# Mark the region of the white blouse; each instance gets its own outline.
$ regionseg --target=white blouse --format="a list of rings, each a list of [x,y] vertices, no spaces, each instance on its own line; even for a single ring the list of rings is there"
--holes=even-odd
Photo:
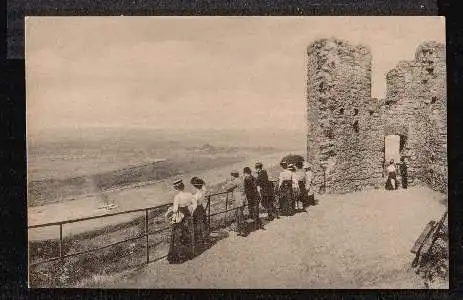
[[[395,166],[391,164],[392,165],[389,165],[386,169],[388,173],[392,173],[397,171],[396,170]]]
[[[193,202],[193,195],[190,193],[182,191],[181,191],[174,197],[173,206],[173,211],[174,213],[177,212],[179,207],[189,207]]]
[[[192,211],[195,211],[198,205],[202,205],[204,207],[206,193],[207,191],[207,190],[204,185],[202,188],[203,189],[197,190],[197,191],[192,197]]]
[[[305,173],[306,181],[306,188],[307,190],[310,186],[311,187],[313,179],[314,176],[312,171],[308,171]]]
[[[293,176],[295,181],[297,182],[301,181],[305,182],[306,180],[305,172],[301,170],[300,171],[296,171]]]
[[[279,184],[280,188],[281,186],[284,180],[285,181],[290,180],[288,181],[293,181],[293,173],[289,170],[284,170],[280,173],[279,178]]]

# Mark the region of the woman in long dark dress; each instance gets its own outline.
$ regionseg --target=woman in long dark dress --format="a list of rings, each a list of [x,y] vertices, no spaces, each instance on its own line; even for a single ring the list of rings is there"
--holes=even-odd
[[[298,189],[297,198],[296,209],[299,211],[306,211],[306,209],[308,201],[308,196],[306,188],[306,176],[305,171],[301,168],[303,168],[303,163],[302,161],[298,161],[295,165],[297,169],[295,173],[294,174],[295,178],[294,178],[297,183],[297,191]]]
[[[292,189],[293,184],[292,173],[291,171],[287,169],[287,162],[283,162],[280,164],[283,170],[280,174],[279,179],[279,195],[280,211],[280,215],[287,216],[294,215],[293,192],[293,187]]]
[[[178,180],[173,183],[174,189],[178,191],[177,195],[174,197],[174,201],[172,209],[173,214],[171,219],[172,221],[172,230],[170,246],[167,258],[170,264],[181,263],[193,257],[192,231],[192,217],[190,211],[190,207],[192,204],[192,194],[184,191],[185,187],[182,180]]]
[[[205,197],[207,191],[205,187],[205,182],[201,179],[197,177],[193,177],[190,182],[194,187],[196,191],[193,195],[192,215],[193,217],[194,235],[195,243],[201,244],[205,243],[208,235],[207,230],[207,216],[205,208],[206,203]]]
[[[316,203],[314,197],[314,190],[313,185],[314,175],[312,171],[311,166],[307,163],[304,164],[305,174],[305,186],[307,193],[307,202],[305,206],[306,207],[317,204]]]
[[[387,191],[388,190],[394,190],[398,188],[397,179],[397,173],[393,158],[391,160],[387,168],[386,167],[387,176],[388,176],[385,187]]]

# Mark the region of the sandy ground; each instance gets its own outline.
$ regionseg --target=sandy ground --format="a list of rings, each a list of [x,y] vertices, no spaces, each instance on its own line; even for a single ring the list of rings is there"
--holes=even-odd
[[[149,264],[144,268],[100,287],[113,288],[307,288],[423,288],[422,280],[409,268],[413,257],[409,250],[429,220],[438,220],[447,207],[440,201],[446,197],[425,187],[414,187],[410,189],[394,191],[374,190],[343,195],[322,196],[318,206],[312,207],[308,213],[302,213],[292,217],[283,217],[266,225],[266,230],[253,232],[246,238],[238,237],[233,233],[196,258],[181,265],[169,265],[165,260]]]
[[[97,209],[104,201],[98,197],[86,197],[84,198],[28,208],[28,226],[33,225],[100,215],[150,207],[171,202],[175,192],[171,187],[172,177],[149,185],[140,187],[111,192],[108,197],[119,206],[115,210]],[[288,154],[288,151],[283,153],[276,153],[260,157],[249,157],[245,161],[208,170],[203,171],[193,174],[184,174],[183,176],[187,181],[193,176],[200,176],[210,185],[216,184],[228,178],[230,171],[235,169],[241,172],[244,166],[248,166],[253,167],[254,163],[258,160],[262,161],[266,167],[277,164],[284,155]],[[67,224],[63,226],[63,236],[68,236],[128,221],[136,217],[143,216],[143,212],[91,220],[72,224]],[[59,226],[46,227],[48,228],[30,229],[28,232],[30,241],[34,241],[48,239],[54,239],[59,237]]]

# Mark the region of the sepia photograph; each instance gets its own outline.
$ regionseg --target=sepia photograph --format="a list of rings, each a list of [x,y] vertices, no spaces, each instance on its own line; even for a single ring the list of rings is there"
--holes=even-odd
[[[202,16],[112,17],[36,17],[25,18],[27,165],[28,278],[29,288],[192,289],[449,289],[447,113],[445,22],[444,17],[327,17],[206,17]]]

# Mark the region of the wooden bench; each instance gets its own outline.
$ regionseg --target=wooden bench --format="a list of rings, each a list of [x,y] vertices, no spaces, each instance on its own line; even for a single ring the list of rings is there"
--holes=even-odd
[[[427,255],[430,251],[439,235],[439,232],[443,230],[443,228],[445,233],[444,223],[447,219],[448,210],[446,211],[439,221],[440,222],[431,221],[427,224],[417,240],[413,246],[411,252],[416,255],[412,263],[412,267],[415,267],[419,265],[422,257]]]

